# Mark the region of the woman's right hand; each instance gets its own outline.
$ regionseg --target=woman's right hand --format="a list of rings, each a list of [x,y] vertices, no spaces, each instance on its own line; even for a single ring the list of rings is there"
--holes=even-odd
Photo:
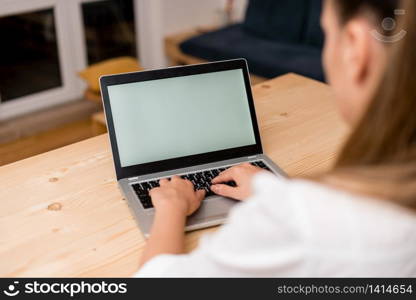
[[[215,194],[226,197],[238,200],[244,200],[250,196],[251,196],[251,183],[254,176],[260,172],[265,171],[262,169],[254,166],[248,163],[244,163],[246,164],[239,165],[226,170],[213,179],[211,189]],[[232,187],[223,183],[234,181],[237,185],[236,187]]]

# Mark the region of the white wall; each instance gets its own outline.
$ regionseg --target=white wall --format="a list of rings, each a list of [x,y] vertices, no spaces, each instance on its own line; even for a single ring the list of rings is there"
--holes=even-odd
[[[221,25],[223,21],[223,17],[222,12],[226,2],[225,0],[162,0],[163,20],[164,34],[170,34],[180,32],[196,26]],[[235,18],[236,21],[241,20],[243,17],[247,0],[235,0],[236,11]]]
[[[159,68],[167,66],[167,60],[165,55],[163,42],[166,35],[188,30],[198,26],[221,25],[223,22],[223,17],[220,11],[225,7],[226,0],[140,0],[137,9],[140,20],[138,24],[139,29],[141,62],[145,68]],[[235,0],[235,21],[239,21],[243,19],[247,0]]]

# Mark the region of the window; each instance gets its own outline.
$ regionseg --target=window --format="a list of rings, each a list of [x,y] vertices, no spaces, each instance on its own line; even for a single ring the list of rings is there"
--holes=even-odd
[[[131,56],[136,57],[137,53],[136,48],[136,40],[133,0],[107,0],[98,2],[84,3],[82,5],[83,19],[85,36],[85,40],[87,47],[88,64],[92,64],[110,58],[122,56]]]
[[[25,96],[58,87],[62,86],[59,57],[53,9],[38,11],[0,18],[0,35],[3,41],[0,51],[0,89],[1,101],[5,102]]]
[[[88,65],[107,59],[120,56],[131,56],[138,57],[138,42],[136,8],[141,0],[40,0],[20,1],[0,0],[0,33],[2,37],[2,47],[0,47],[0,121],[19,115],[61,103],[80,99],[85,89],[84,83],[78,78],[77,73]]]

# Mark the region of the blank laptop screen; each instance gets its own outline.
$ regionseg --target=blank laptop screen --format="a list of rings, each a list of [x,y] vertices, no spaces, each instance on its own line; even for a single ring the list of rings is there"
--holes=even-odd
[[[109,86],[108,90],[121,166],[124,167],[182,157],[251,145],[256,144],[242,69],[204,74]]]

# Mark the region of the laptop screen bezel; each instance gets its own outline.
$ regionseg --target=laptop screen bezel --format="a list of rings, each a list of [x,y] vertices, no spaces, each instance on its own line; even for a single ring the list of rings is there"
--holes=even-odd
[[[175,67],[163,69],[121,74],[116,75],[102,76],[100,79],[101,90],[107,125],[117,177],[118,180],[133,177],[183,168],[237,158],[262,154],[263,150],[262,146],[251,88],[247,63],[245,59],[232,60],[196,65]],[[224,71],[242,69],[245,86],[255,139],[256,143],[252,145],[182,157],[125,167],[122,167],[119,154],[108,90],[109,86],[147,81],[172,78]]]

